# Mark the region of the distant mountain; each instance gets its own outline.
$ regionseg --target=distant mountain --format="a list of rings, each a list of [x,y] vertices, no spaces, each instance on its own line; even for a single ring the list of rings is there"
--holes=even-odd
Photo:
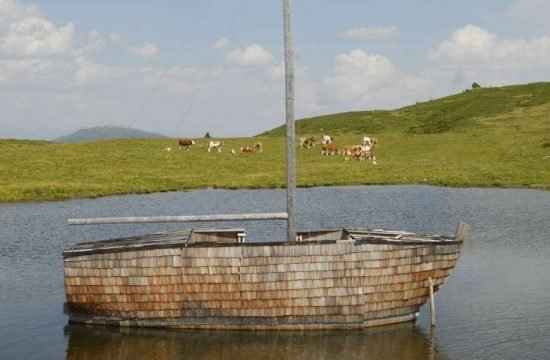
[[[164,138],[168,136],[157,133],[148,132],[127,127],[107,126],[100,126],[96,127],[81,129],[68,135],[62,136],[54,140],[56,142],[61,142],[65,143],[94,141],[108,139],[144,138]]]

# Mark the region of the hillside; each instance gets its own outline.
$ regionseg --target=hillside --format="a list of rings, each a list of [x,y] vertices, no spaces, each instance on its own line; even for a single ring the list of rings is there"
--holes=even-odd
[[[520,187],[550,190],[550,84],[541,83],[500,88],[480,89],[391,111],[374,111],[337,114],[298,121],[297,135],[320,135],[322,128],[334,135],[337,146],[359,143],[364,134],[378,137],[381,146],[374,148],[378,165],[370,165],[365,161],[344,161],[343,155],[321,156],[320,146],[309,149],[296,148],[297,186],[393,184],[422,184],[444,186],[490,187]],[[285,140],[279,127],[260,137],[223,139],[225,144],[222,152],[207,152],[207,139],[198,139],[189,151],[178,151],[176,138],[127,139],[81,142],[71,144],[23,140],[0,140],[0,202],[47,200],[204,188],[276,188],[285,186]],[[247,154],[237,151],[244,146],[252,146],[257,141],[264,142],[263,152]],[[172,147],[173,151],[162,151],[167,147]]]
[[[549,126],[550,122],[550,82],[490,88],[482,88],[389,111],[367,111],[351,112],[328,115],[299,120],[296,124],[297,137],[301,134],[320,134],[324,131],[331,134],[351,133],[360,134],[379,134],[383,133],[402,134],[433,134],[466,132],[482,130],[501,129],[538,132],[545,129],[548,135],[544,140],[550,142]],[[285,125],[260,134],[259,136],[284,136]]]
[[[107,126],[97,126],[99,127],[85,128],[64,136],[58,138],[53,141],[58,142],[66,143],[79,142],[83,142],[110,139],[148,138],[164,138],[167,136],[156,133],[148,132],[127,127]]]

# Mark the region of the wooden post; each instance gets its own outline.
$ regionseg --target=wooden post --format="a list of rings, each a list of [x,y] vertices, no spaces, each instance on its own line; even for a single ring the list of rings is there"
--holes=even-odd
[[[292,242],[296,241],[296,213],[295,209],[296,187],[295,164],[295,133],[294,110],[294,60],[292,38],[290,0],[283,0],[284,26],[285,62],[285,91],[286,95],[285,99],[286,109],[286,161],[287,183],[287,211],[288,215],[287,226],[287,241]]]
[[[430,308],[431,320],[431,324],[432,328],[436,323],[435,312],[434,292],[433,289],[433,281],[431,277],[429,279],[429,283],[430,303]]]

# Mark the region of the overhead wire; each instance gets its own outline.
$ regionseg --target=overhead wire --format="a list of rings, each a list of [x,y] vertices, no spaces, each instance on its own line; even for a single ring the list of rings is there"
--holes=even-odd
[[[210,75],[214,66],[217,62],[221,52],[221,49],[218,48],[214,57],[202,79],[193,95],[178,124],[176,127],[176,133],[180,130],[184,123],[190,111],[198,97]],[[223,36],[224,38],[228,37],[232,30],[235,22],[240,11],[242,7],[244,0],[240,0],[235,10],[227,28]]]
[[[209,8],[213,0],[210,0],[207,4],[203,9],[199,16],[195,21],[189,31],[184,38],[178,49],[168,64],[163,70],[149,94],[139,108],[137,112],[128,126],[130,127],[133,126],[158,90],[162,81],[165,79],[168,73],[172,68],[176,60],[186,46],[189,40],[194,33],[196,29],[201,22]]]

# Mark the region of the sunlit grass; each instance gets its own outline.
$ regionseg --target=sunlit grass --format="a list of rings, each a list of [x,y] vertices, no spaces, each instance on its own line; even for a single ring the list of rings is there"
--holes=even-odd
[[[320,145],[308,150],[296,147],[297,186],[380,184],[428,184],[445,186],[496,187],[527,187],[550,190],[550,83],[478,90],[388,112],[380,111],[338,114],[300,121],[297,125],[297,136],[320,136],[322,130],[333,134],[337,145],[359,144],[364,134],[378,137],[381,145],[375,149],[378,165],[372,165],[355,160],[347,161],[341,156],[321,156]],[[0,202],[47,200],[204,188],[276,188],[285,186],[285,145],[281,127],[259,137],[224,139],[225,145],[222,152],[207,152],[207,139],[199,139],[190,151],[178,151],[176,139],[134,139],[65,144],[40,141],[0,140]],[[253,145],[257,141],[264,142],[264,152],[251,154],[238,152],[241,147]],[[161,151],[167,144],[174,149],[170,152]],[[237,155],[230,154],[229,149],[236,149]]]

